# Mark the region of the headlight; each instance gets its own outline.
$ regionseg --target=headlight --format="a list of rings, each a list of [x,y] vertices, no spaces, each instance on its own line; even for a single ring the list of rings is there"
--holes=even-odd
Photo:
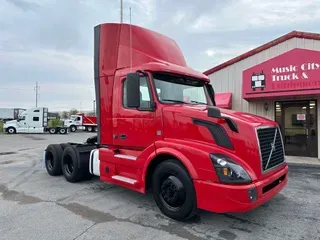
[[[244,184],[251,183],[252,181],[249,175],[244,169],[244,168],[225,155],[219,154],[210,154],[211,159],[213,163],[215,170],[220,182],[224,183],[239,184]]]

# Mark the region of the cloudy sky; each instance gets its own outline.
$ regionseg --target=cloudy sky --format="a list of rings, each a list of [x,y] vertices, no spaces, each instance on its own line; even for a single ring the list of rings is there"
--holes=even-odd
[[[35,93],[34,88],[37,80],[40,86],[39,106],[46,106],[53,111],[74,108],[90,111],[93,107],[94,92],[93,83],[93,26],[103,22],[120,22],[119,0],[0,0],[0,107],[35,107]],[[173,0],[124,0],[124,22],[129,22],[129,7],[132,7],[132,23],[160,32],[176,40],[185,55],[188,65],[199,71],[204,71],[218,64],[287,33],[293,30],[319,32],[320,16],[320,0]]]

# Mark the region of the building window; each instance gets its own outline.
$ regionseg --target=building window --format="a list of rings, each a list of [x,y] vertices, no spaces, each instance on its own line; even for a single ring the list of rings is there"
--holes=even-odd
[[[33,117],[33,121],[39,121],[39,117]]]
[[[150,108],[150,99],[151,99],[150,95],[150,91],[147,78],[145,77],[140,77],[140,107],[143,108]],[[128,107],[126,92],[127,83],[126,79],[123,83],[123,105],[125,108],[129,108]]]

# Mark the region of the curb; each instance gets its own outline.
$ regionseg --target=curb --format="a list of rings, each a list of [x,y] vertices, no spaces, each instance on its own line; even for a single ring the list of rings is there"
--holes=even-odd
[[[320,168],[320,162],[319,164],[317,163],[318,164],[310,163],[302,163],[290,162],[292,163],[288,162],[287,163],[289,167],[297,167],[312,168]]]

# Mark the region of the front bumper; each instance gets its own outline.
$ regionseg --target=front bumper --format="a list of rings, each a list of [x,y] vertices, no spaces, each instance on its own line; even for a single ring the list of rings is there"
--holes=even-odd
[[[268,201],[281,191],[287,184],[288,167],[286,163],[280,170],[263,180],[247,185],[229,185],[198,180],[194,180],[194,183],[196,191],[198,208],[209,211],[218,213],[235,212],[246,212],[255,208],[263,204]],[[256,197],[252,194],[256,192]]]

